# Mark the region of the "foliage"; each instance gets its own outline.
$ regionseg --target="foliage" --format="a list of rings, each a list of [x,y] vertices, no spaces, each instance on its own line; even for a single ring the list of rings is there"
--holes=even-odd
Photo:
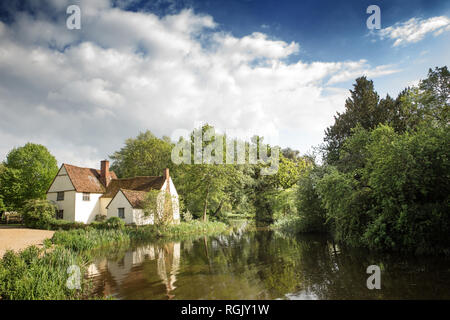
[[[102,214],[97,214],[95,217],[95,221],[100,222],[104,222],[107,218],[107,216]]]
[[[15,253],[12,251],[7,251],[0,262],[0,299],[8,300],[61,299],[78,299],[83,298],[80,290],[71,290],[66,286],[68,265],[79,265],[82,271],[86,260],[72,251],[58,246],[51,251],[44,251],[32,246],[19,253]],[[87,288],[86,280],[82,280],[82,289]]]
[[[107,229],[101,228],[88,228],[84,229],[76,229],[65,231],[59,231],[55,232],[52,238],[52,243],[56,245],[61,245],[68,249],[75,251],[81,251],[90,250],[102,247],[106,247],[120,243],[129,243],[131,239],[124,229],[118,228]]]
[[[88,225],[81,222],[76,222],[58,219],[51,219],[51,220],[49,224],[49,229],[54,230],[64,230],[81,229],[86,228],[89,226]]]
[[[226,154],[222,154],[224,158],[220,159],[219,153],[221,146],[225,146],[225,142],[226,137],[215,132],[214,128],[208,125],[205,125],[200,128],[194,130],[191,134],[192,149],[191,156],[191,164],[181,164],[179,170],[179,174],[176,180],[177,187],[186,208],[193,213],[194,217],[202,217],[203,221],[207,221],[208,214],[215,216],[225,208],[230,208],[233,202],[236,189],[241,186],[244,179],[243,172],[238,166],[232,165],[224,165]],[[217,157],[217,161],[223,163],[217,163],[213,161],[210,163],[196,163],[196,151],[194,147],[195,136],[199,134],[203,137],[209,136],[209,142],[206,138],[202,139],[202,150],[212,149],[211,153],[213,157]]]
[[[321,202],[317,188],[318,183],[326,172],[322,167],[314,166],[307,171],[298,181],[298,187],[296,191],[296,203],[299,217],[302,224],[300,230],[304,232],[322,232],[327,230],[326,221],[326,212]]]
[[[130,138],[125,141],[125,146],[118,151],[114,152],[110,157],[113,161],[111,168],[121,178],[140,176],[157,176],[161,175],[164,169],[168,167],[172,172],[175,168],[171,161],[171,153],[172,145],[170,141],[167,137],[160,139],[147,130],[147,131],[141,133],[135,138]]]
[[[428,78],[420,82],[418,86],[404,89],[395,100],[388,97],[377,102],[376,95],[371,81],[359,78],[351,97],[346,103],[346,111],[335,119],[335,124],[327,130],[326,162],[324,166],[312,170],[300,178],[298,193],[298,212],[300,217],[316,220],[305,229],[312,231],[318,226],[326,226],[340,243],[353,246],[363,246],[378,250],[391,250],[421,253],[441,253],[450,254],[450,221],[448,213],[450,188],[449,181],[450,170],[449,166],[450,142],[448,119],[449,112],[450,72],[444,67],[429,71]],[[378,110],[372,110],[376,103]]]
[[[180,222],[179,224],[165,225],[160,226],[152,225],[147,225],[140,227],[133,228],[131,227],[127,227],[126,231],[133,241],[143,241],[154,240],[159,238],[163,238],[169,240],[180,240],[187,236],[196,235],[196,236],[203,235],[208,235],[219,234],[225,232],[229,229],[229,226],[222,222],[216,222],[209,221],[205,222],[197,220],[193,220],[190,222]]]
[[[371,217],[371,223],[364,235],[364,240],[369,247],[380,249],[403,249],[421,252],[437,252],[450,250],[450,222],[448,210],[450,189],[450,165],[448,159],[450,152],[450,132],[448,127],[433,127],[424,125],[414,132],[408,132],[402,135],[395,134],[390,127],[381,127],[372,132],[373,142],[368,146],[369,156],[365,173],[376,203],[373,209],[369,212]]]
[[[190,222],[192,221],[193,217],[189,210],[188,210],[184,212],[183,212],[182,216],[184,221],[189,223]]]
[[[369,129],[375,127],[382,119],[381,108],[378,108],[379,100],[379,96],[375,91],[372,81],[363,76],[356,79],[353,90],[350,89],[351,97],[346,100],[344,113],[339,113],[334,117],[335,123],[325,131],[326,153],[326,160],[332,164],[339,159],[339,151],[345,139],[351,135],[351,129],[359,124],[364,128]]]
[[[54,204],[47,200],[36,199],[32,199],[27,201],[23,207],[22,214],[23,219],[24,223],[27,227],[33,228],[44,229],[48,229],[54,219],[56,208]]]
[[[283,217],[276,220],[272,226],[271,224],[271,229],[278,231],[282,233],[290,236],[294,236],[298,233],[303,232],[312,232],[312,231],[304,226],[302,217],[296,216],[285,216],[287,217]]]
[[[142,204],[144,215],[153,217],[153,223],[156,225],[167,225],[173,223],[173,211],[172,202],[173,200],[171,194],[167,190],[162,191],[158,190],[150,190],[147,195]]]
[[[47,190],[51,182],[58,170],[56,159],[50,153],[46,147],[37,144],[27,143],[25,146],[12,149],[7,156],[4,166],[0,175],[0,190],[4,203],[8,210],[19,210],[27,200],[34,199],[44,199]]]
[[[96,227],[102,229],[114,229],[123,230],[125,227],[125,222],[121,219],[118,217],[111,217],[106,220],[97,224],[95,224]]]

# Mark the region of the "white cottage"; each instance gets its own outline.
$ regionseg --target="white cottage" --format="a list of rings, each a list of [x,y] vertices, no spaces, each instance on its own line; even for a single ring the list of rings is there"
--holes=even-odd
[[[107,217],[118,217],[124,220],[126,224],[135,224],[140,225],[153,223],[153,216],[144,216],[141,204],[150,190],[168,191],[171,196],[171,204],[174,222],[178,223],[180,221],[178,195],[169,173],[169,169],[165,168],[163,176],[152,176],[118,179],[115,173],[109,170],[109,161],[103,160],[101,164],[101,169],[83,168],[67,164],[62,165],[50,186],[47,192],[47,199],[56,204],[57,208],[57,218],[72,221],[87,223],[94,221],[97,215],[103,215]]]

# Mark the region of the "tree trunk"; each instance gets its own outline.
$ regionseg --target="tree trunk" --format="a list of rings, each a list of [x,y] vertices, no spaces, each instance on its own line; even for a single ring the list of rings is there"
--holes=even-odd
[[[217,215],[220,211],[223,205],[223,201],[222,199],[218,207],[215,211],[213,215],[215,218]]]
[[[208,201],[209,189],[209,185],[208,187],[206,193],[204,205],[203,220],[205,223],[207,220],[207,207]]]

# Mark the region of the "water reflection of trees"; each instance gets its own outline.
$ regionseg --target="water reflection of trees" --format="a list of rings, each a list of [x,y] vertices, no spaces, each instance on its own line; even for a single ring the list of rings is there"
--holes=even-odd
[[[450,281],[449,264],[441,260],[415,259],[386,255],[381,256],[365,251],[349,250],[338,246],[325,236],[317,235],[287,237],[271,232],[236,232],[231,234],[205,238],[193,239],[178,243],[152,244],[123,252],[97,262],[94,272],[103,272],[101,290],[119,293],[119,297],[134,299],[272,299],[276,298],[353,299],[393,298],[450,298]],[[368,290],[366,286],[366,267],[372,264],[378,264],[382,269],[382,290]]]
[[[450,297],[450,282],[449,263],[441,260],[437,261],[426,258],[414,259],[392,255],[381,255],[366,251],[340,248],[330,239],[322,235],[299,236],[294,238],[285,237],[269,232],[248,232],[240,235],[212,237],[209,242],[209,256],[205,257],[200,243],[195,243],[193,253],[183,257],[182,265],[189,266],[207,264],[211,267],[210,273],[217,276],[205,278],[205,282],[228,275],[241,284],[241,290],[245,290],[248,299],[299,298],[334,299],[390,299],[432,297],[437,298]],[[379,265],[382,270],[382,290],[368,290],[366,286],[367,277],[366,268],[373,264]],[[226,284],[216,284],[228,294],[228,298],[241,298],[242,294],[233,292],[235,285]],[[217,290],[216,285],[203,284],[212,290]],[[207,297],[207,292],[201,295]]]

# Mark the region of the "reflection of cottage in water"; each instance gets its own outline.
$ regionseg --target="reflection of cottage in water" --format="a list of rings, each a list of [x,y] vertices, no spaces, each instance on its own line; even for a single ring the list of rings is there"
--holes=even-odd
[[[128,287],[133,287],[136,291],[136,287],[140,287],[144,290],[151,290],[152,286],[164,284],[166,291],[166,296],[170,299],[174,297],[172,291],[176,288],[175,284],[180,264],[180,243],[168,243],[159,245],[148,245],[139,247],[133,250],[128,251],[114,259],[103,259],[92,264],[88,268],[87,273],[88,277],[92,277],[97,285],[103,295],[108,295],[112,292],[118,292],[119,286],[123,291]]]

